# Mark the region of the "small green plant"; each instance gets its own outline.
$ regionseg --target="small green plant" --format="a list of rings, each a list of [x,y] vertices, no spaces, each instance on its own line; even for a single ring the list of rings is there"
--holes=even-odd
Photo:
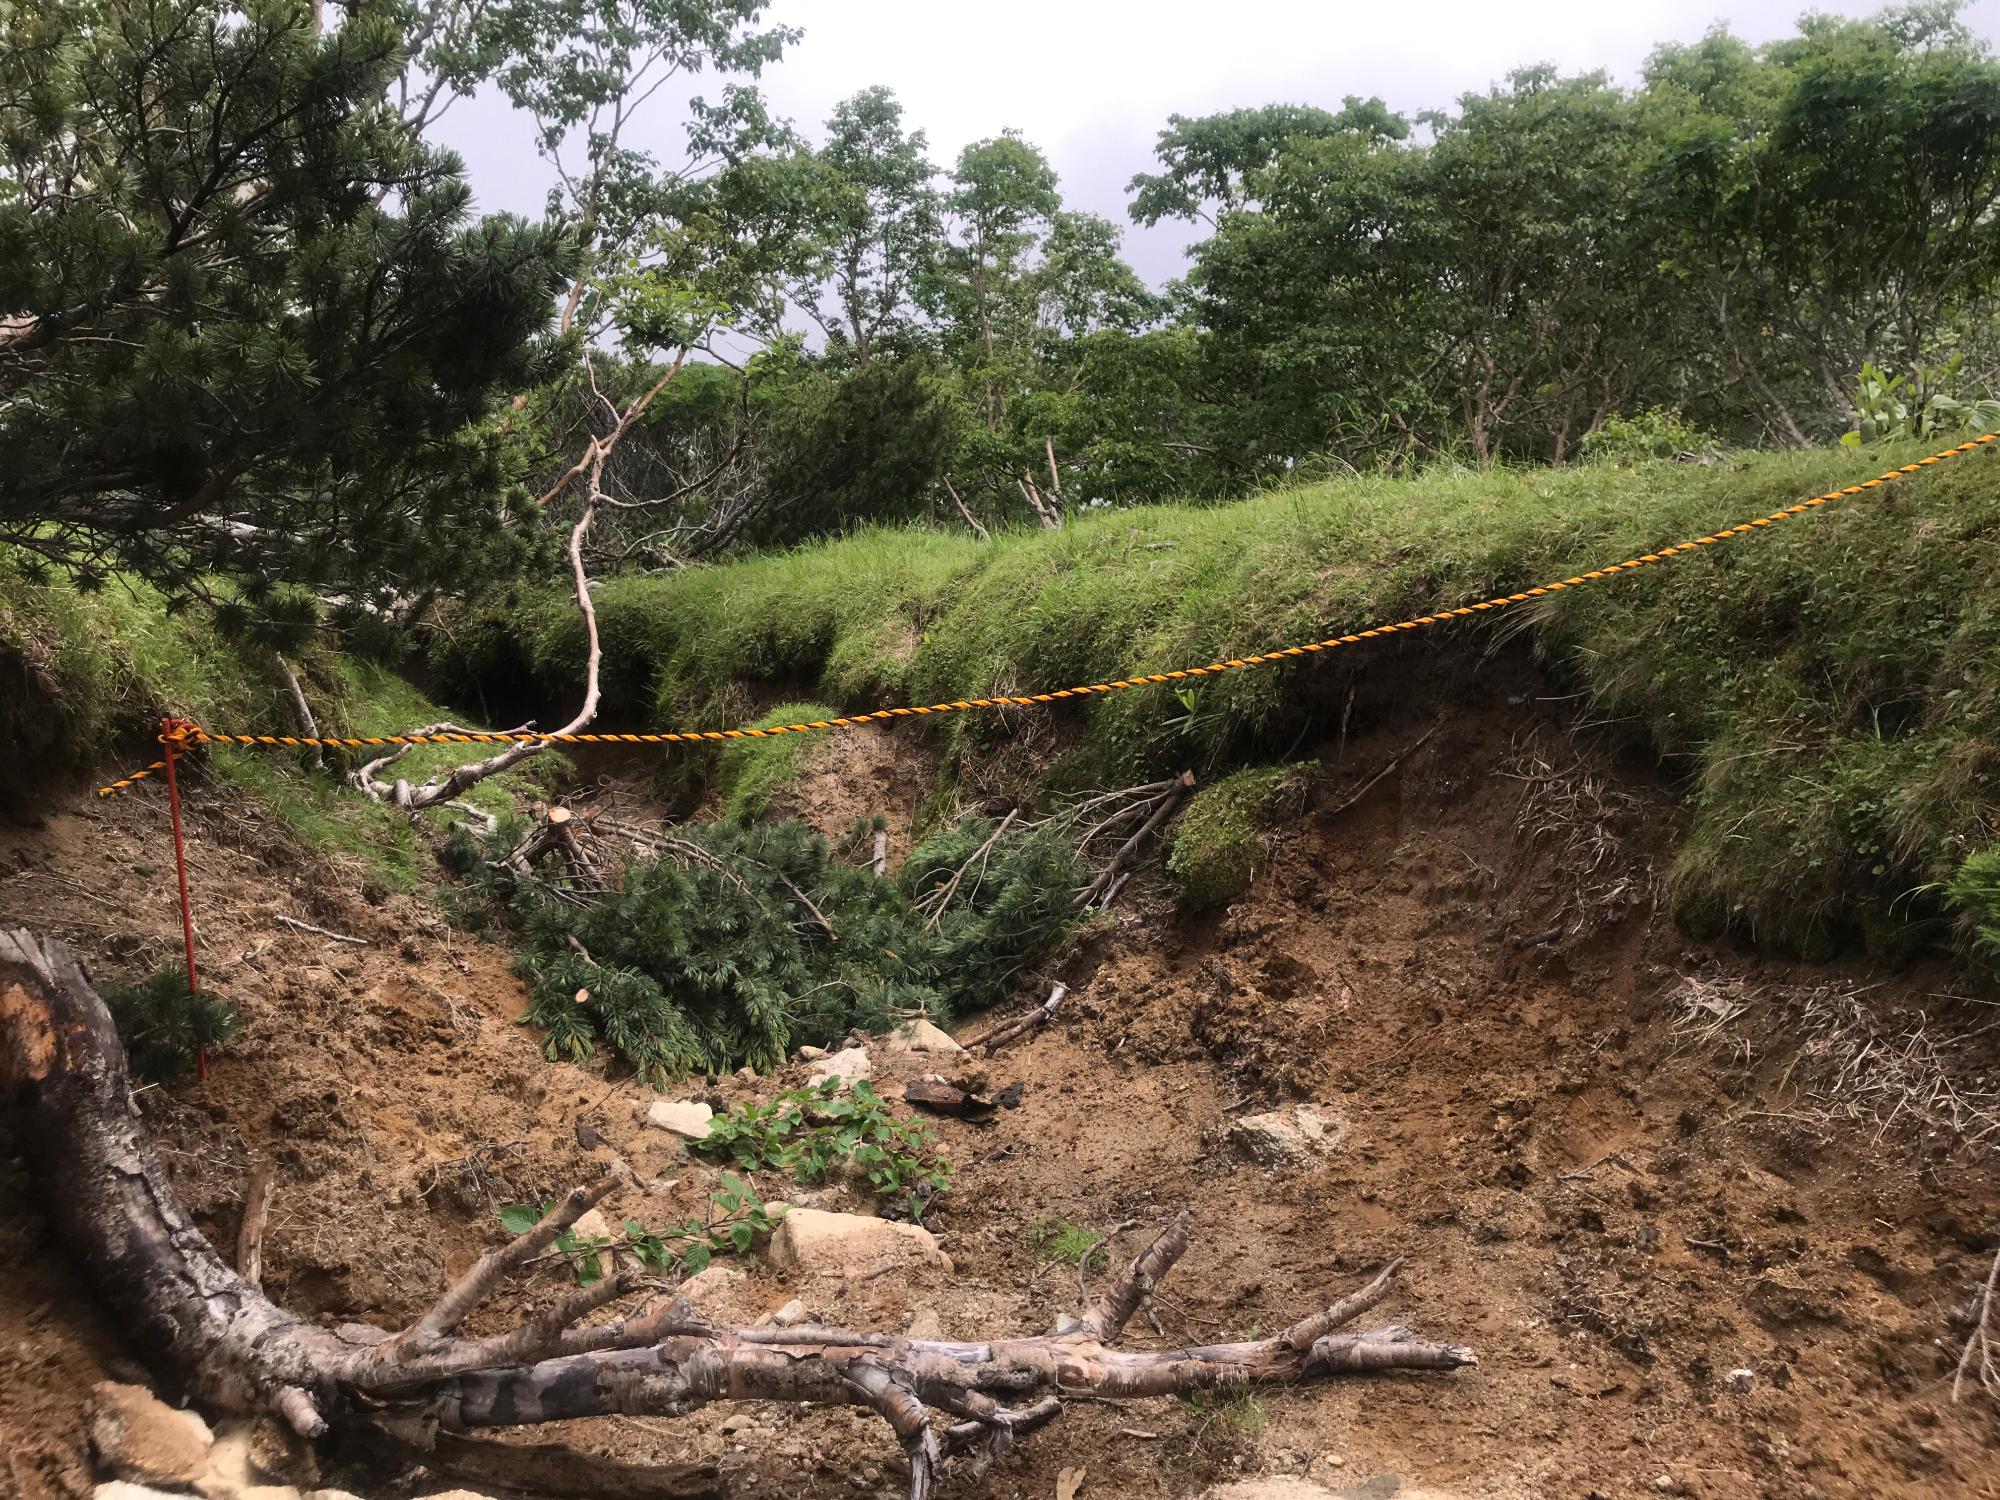
[[[598,1236],[579,1234],[573,1226],[562,1231],[553,1242],[553,1251],[566,1258],[579,1285],[592,1285],[603,1278],[605,1258],[628,1254],[651,1270],[693,1275],[707,1268],[715,1255],[746,1254],[773,1231],[784,1210],[774,1215],[751,1187],[734,1173],[724,1173],[710,1199],[711,1214],[705,1221],[692,1218],[652,1231],[636,1220],[625,1220],[618,1235]],[[513,1204],[500,1208],[498,1216],[502,1228],[511,1235],[524,1234],[549,1213],[554,1205]]]
[[[1269,1411],[1261,1399],[1248,1389],[1196,1391],[1183,1394],[1182,1401],[1198,1420],[1193,1440],[1198,1446],[1217,1436],[1232,1439],[1248,1439],[1263,1431],[1269,1422]]]
[[[1912,374],[1890,375],[1866,361],[1857,379],[1854,400],[1856,427],[1840,439],[1847,447],[1890,441],[1930,438],[1974,429],[1989,430],[2000,425],[2000,398],[1961,400],[1946,389],[1959,374],[1963,356],[1954,355],[1948,362]]]
[[[1952,879],[1946,883],[1945,892],[1951,903],[1973,923],[1978,948],[1989,957],[2000,959],[2000,846],[1976,852],[1965,859]]]
[[[148,1082],[171,1083],[182,1081],[194,1071],[197,1055],[223,1046],[240,1031],[240,1019],[232,1006],[212,994],[190,992],[184,970],[168,964],[137,985],[106,985],[101,992],[126,1051],[131,1074]]]
[[[850,1093],[842,1096],[840,1080],[828,1079],[810,1088],[787,1092],[767,1106],[752,1102],[711,1120],[707,1136],[695,1149],[729,1157],[745,1170],[791,1170],[801,1182],[821,1181],[849,1163],[862,1171],[874,1192],[912,1221],[919,1221],[933,1199],[948,1190],[953,1168],[938,1152],[935,1136],[915,1119],[898,1119],[866,1080],[853,1082]]]
[[[1097,1272],[1107,1264],[1106,1237],[1095,1230],[1064,1220],[1036,1220],[1029,1226],[1028,1239],[1037,1256],[1042,1260],[1084,1266],[1086,1271]]]

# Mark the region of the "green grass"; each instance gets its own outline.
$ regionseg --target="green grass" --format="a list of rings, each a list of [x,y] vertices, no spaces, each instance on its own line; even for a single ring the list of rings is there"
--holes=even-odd
[[[82,595],[66,584],[34,584],[17,576],[0,553],[0,785],[21,792],[57,781],[134,767],[157,757],[158,719],[168,713],[232,732],[292,732],[297,722],[275,658],[263,648],[222,639],[199,610],[171,615],[151,588],[118,580],[100,592]],[[355,857],[372,877],[406,890],[434,877],[433,860],[408,818],[368,801],[341,780],[357,761],[351,752],[326,752],[324,768],[312,769],[303,751],[208,748],[197,761],[199,770],[262,804],[316,854]],[[385,734],[449,717],[389,667],[317,648],[292,662],[324,734]],[[563,770],[566,762],[547,753],[473,790],[465,800],[497,812]],[[449,747],[424,747],[400,762],[398,773],[417,781],[469,754]]]
[[[736,741],[719,751],[716,780],[725,800],[726,816],[751,819],[764,813],[777,795],[803,772],[809,757],[824,748],[820,736],[799,734],[761,740]],[[799,702],[780,705],[755,721],[755,728],[828,719],[838,715],[839,710],[815,703]]]
[[[1351,685],[1368,705],[1407,699],[1412,650],[1440,651],[1476,661],[1501,631],[1526,633],[1544,662],[1586,693],[1590,716],[1630,721],[1683,781],[1692,821],[1670,876],[1675,911],[1696,932],[1736,930],[1780,947],[1817,953],[1865,939],[1893,945],[1935,930],[1940,890],[1968,855],[1995,844],[2000,744],[2000,470],[1985,452],[1664,566],[1514,608],[1495,623],[1465,622],[1290,667],[1240,672],[1206,682],[1192,707],[1161,686],[1060,708],[1085,736],[1059,775],[1106,785],[1142,772],[1274,762],[1305,731],[1331,723]],[[1716,529],[1917,456],[1913,449],[1739,455],[1709,466],[1656,463],[1492,472],[1440,469],[1410,480],[1368,477],[1277,491],[1223,507],[1159,506],[1085,516],[1062,531],[1007,535],[992,544],[908,530],[876,530],[723,568],[607,583],[598,596],[613,671],[606,714],[627,724],[717,728],[742,714],[748,685],[857,709],[1064,686],[1231,657],[1519,589]],[[559,595],[519,591],[466,612],[433,658],[438,680],[463,699],[522,670],[550,697],[573,698],[581,644],[573,610]],[[925,727],[949,755],[992,747],[1003,730],[998,716],[967,713]]]
[[[1053,1221],[1037,1219],[1028,1226],[1027,1235],[1030,1247],[1041,1261],[1074,1265],[1084,1264],[1086,1272],[1102,1270],[1108,1259],[1104,1246],[1105,1236],[1095,1230],[1064,1220]]]

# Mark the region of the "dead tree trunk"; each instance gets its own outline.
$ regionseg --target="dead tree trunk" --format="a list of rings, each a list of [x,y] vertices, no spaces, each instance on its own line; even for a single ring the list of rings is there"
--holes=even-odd
[[[918,1340],[809,1324],[784,1329],[714,1327],[681,1298],[664,1296],[614,1322],[584,1320],[647,1285],[629,1272],[569,1294],[509,1333],[478,1338],[459,1334],[467,1315],[619,1183],[573,1190],[534,1229],[487,1253],[413,1325],[398,1332],[311,1325],[274,1304],[229,1266],[189,1220],[140,1125],[121,1048],[104,1005],[66,947],[19,930],[0,930],[0,1096],[10,1105],[50,1217],[101,1298],[141,1351],[214,1409],[274,1413],[305,1437],[397,1418],[405,1430],[500,1427],[608,1415],[679,1416],[711,1402],[749,1400],[869,1407],[890,1425],[908,1457],[913,1500],[930,1495],[940,1460],[964,1452],[983,1464],[1059,1413],[1063,1395],[1131,1398],[1296,1381],[1393,1369],[1449,1370],[1477,1363],[1468,1349],[1419,1341],[1399,1327],[1349,1334],[1343,1327],[1386,1297],[1398,1267],[1392,1262],[1363,1289],[1268,1339],[1135,1353],[1110,1347],[1188,1245],[1186,1215],[1158,1235],[1080,1321],[1051,1336],[979,1341]]]

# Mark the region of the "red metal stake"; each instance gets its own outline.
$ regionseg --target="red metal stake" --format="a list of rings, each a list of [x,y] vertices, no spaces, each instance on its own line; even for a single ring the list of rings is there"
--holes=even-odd
[[[182,721],[167,718],[162,725],[161,741],[165,748],[165,777],[168,793],[184,939],[187,976],[190,994],[198,994],[194,925],[191,907],[182,821],[176,773],[176,762],[180,753]],[[198,1047],[196,1056],[198,1081],[207,1082],[208,1068],[205,1047]]]

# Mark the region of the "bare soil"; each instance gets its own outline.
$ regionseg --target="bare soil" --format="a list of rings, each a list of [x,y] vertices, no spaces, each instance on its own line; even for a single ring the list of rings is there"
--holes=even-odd
[[[1343,1495],[1628,1496],[1672,1492],[1717,1497],[2000,1496],[2000,1415],[1982,1398],[1950,1403],[1951,1309],[1984,1274],[2000,1224],[2000,1170],[1961,1138],[1994,1087],[1992,991],[1959,970],[1797,966],[1683,939],[1659,908],[1659,872],[1678,814],[1649,778],[1492,685],[1461,695],[1449,723],[1348,810],[1347,795],[1431,725],[1423,719],[1326,745],[1309,805],[1273,836],[1268,867],[1227,911],[1188,916],[1146,880],[1056,968],[1074,992],[1055,1027],[984,1064],[990,1085],[1023,1084],[1023,1104],[985,1127],[939,1122],[959,1179],[933,1223],[956,1272],[793,1286],[764,1268],[709,1278],[711,1311],[750,1318],[795,1296],[841,1322],[900,1330],[933,1318],[953,1336],[1045,1330],[1080,1298],[1076,1267],[1042,1258],[1038,1224],[1123,1225],[1117,1255],[1186,1207],[1196,1241],[1134,1343],[1208,1342],[1273,1328],[1348,1289],[1392,1255],[1409,1263],[1385,1317],[1479,1350],[1478,1370],[1265,1392],[1253,1403],[1078,1404],[979,1482],[954,1474],[947,1494],[1047,1497],[1064,1467],[1086,1471],[1080,1496],[1184,1497],[1222,1478],[1304,1474]],[[543,1060],[503,948],[452,933],[426,904],[307,858],[243,805],[199,785],[191,792],[192,853],[206,975],[247,1021],[205,1084],[143,1094],[149,1125],[200,1223],[229,1244],[252,1158],[275,1164],[266,1285],[278,1300],[330,1320],[407,1321],[496,1236],[499,1204],[541,1199],[624,1158],[641,1184],[607,1205],[611,1218],[698,1214],[714,1172],[639,1120],[650,1095],[602,1064],[580,1069]],[[27,1497],[85,1495],[84,1407],[90,1381],[135,1370],[50,1241],[0,1135],[0,1483]],[[36,825],[0,829],[0,919],[59,934],[85,954],[100,979],[142,975],[179,945],[163,807],[150,793],[108,803],[54,802]],[[754,1408],[669,1421],[573,1423],[563,1436],[630,1459],[714,1457],[737,1494],[899,1494],[893,1442],[871,1417]],[[1829,1086],[1838,1048],[1787,1019],[1861,987],[1878,1057],[1925,1025],[1932,1126],[1867,1068]],[[1226,1141],[1232,1118],[1300,1099],[1341,1123],[1341,1149],[1312,1171],[1260,1169]],[[871,750],[864,793],[827,757],[794,809],[843,826],[873,797],[907,827],[917,773],[909,749]],[[766,1196],[858,1207],[854,1192],[769,1181]],[[777,1090],[783,1079],[691,1086],[716,1104]],[[280,913],[368,940],[361,948],[286,930]],[[516,1293],[514,1312],[560,1286],[554,1267]],[[353,1481],[367,1493],[426,1485],[412,1473]],[[1728,1016],[1693,1003],[1718,992],[1746,1003]],[[1935,1120],[1956,1097],[1959,1133]]]

